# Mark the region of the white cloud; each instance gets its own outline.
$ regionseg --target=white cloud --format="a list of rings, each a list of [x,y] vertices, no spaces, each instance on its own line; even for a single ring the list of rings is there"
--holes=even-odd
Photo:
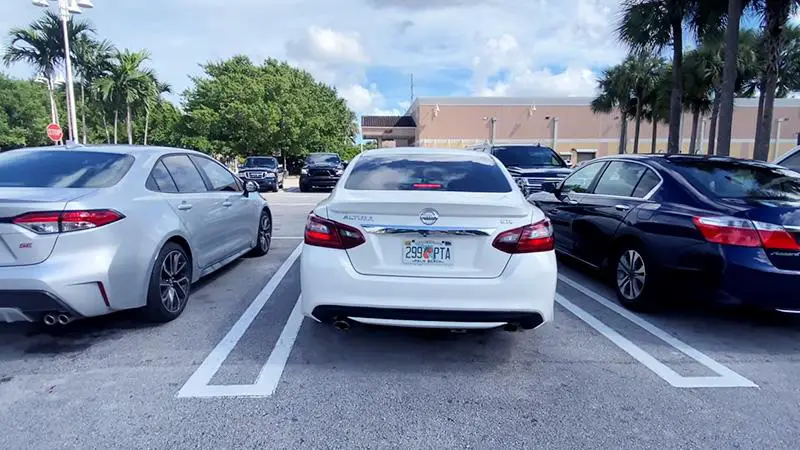
[[[334,64],[351,63],[364,64],[369,60],[360,42],[358,32],[341,32],[331,29],[312,25],[307,30],[302,38],[295,40],[290,40],[287,44],[287,52],[290,57],[295,57],[302,60],[307,59]]]
[[[477,94],[484,96],[590,96],[594,94],[597,86],[597,75],[589,69],[583,68],[569,68],[559,73],[554,73],[548,68],[535,71],[528,68],[519,71],[514,71],[504,80],[498,81],[481,89]]]

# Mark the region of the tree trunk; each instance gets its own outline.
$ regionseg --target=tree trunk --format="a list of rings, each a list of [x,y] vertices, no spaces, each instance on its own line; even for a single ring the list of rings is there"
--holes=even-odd
[[[117,109],[114,112],[114,145],[118,144],[118,117],[119,113]]]
[[[102,116],[103,126],[106,136],[106,142],[107,144],[111,144],[111,138],[106,116],[104,112],[103,112]]]
[[[86,111],[85,94],[85,89],[84,84],[85,83],[81,82],[81,113],[83,141],[83,145],[87,144],[87,127],[85,109]]]
[[[783,25],[788,19],[790,2],[783,0],[767,0],[766,5],[766,25],[765,25],[767,60],[765,77],[763,117],[760,118],[762,126],[760,141],[756,143],[753,154],[753,159],[765,161],[769,158],[769,148],[774,104],[780,60],[780,55],[783,44]]]
[[[697,141],[698,127],[700,116],[700,109],[694,109],[692,119],[692,125],[690,141],[689,149],[689,153],[693,155],[697,153]]]
[[[714,95],[714,99],[712,108],[712,112],[710,122],[710,128],[708,136],[709,141],[708,146],[708,155],[715,155],[716,135],[717,125],[721,102],[720,93],[719,89],[715,89]]]
[[[132,111],[131,106],[129,103],[127,106],[127,114],[126,121],[128,140],[129,145],[133,145],[133,138],[132,115]]]
[[[653,118],[652,125],[652,137],[651,152],[649,153],[653,154],[656,153],[657,137],[657,131],[658,121],[654,119]]]
[[[637,96],[635,118],[634,142],[633,147],[633,153],[636,154],[638,153],[639,139],[640,135],[641,117],[641,102],[640,100],[641,96]]]
[[[766,76],[764,72],[762,72],[760,81],[759,82],[759,100],[757,112],[756,123],[756,127],[754,143],[754,148],[757,147],[763,138],[762,119],[764,112],[765,89],[766,81]]]
[[[144,136],[143,145],[147,146],[148,136],[149,126],[150,108],[146,108],[146,115],[144,132]]]
[[[682,111],[683,81],[682,64],[682,17],[672,18],[673,49],[672,88],[670,101],[669,124],[669,132],[667,148],[667,153],[672,154],[676,154],[680,152],[680,130]]]
[[[716,152],[722,156],[729,156],[730,152],[735,87],[738,73],[739,26],[743,7],[743,0],[728,0],[728,16],[725,37],[725,49],[722,86],[720,94],[719,129],[717,135],[718,146]]]
[[[619,154],[626,154],[627,136],[627,116],[623,114],[621,116],[621,120],[620,139],[618,151]]]

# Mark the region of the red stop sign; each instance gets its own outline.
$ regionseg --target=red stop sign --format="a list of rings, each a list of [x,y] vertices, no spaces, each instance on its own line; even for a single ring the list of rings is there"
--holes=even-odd
[[[61,128],[58,124],[53,123],[47,126],[47,134],[48,138],[55,142],[62,140],[63,136],[63,132]]]

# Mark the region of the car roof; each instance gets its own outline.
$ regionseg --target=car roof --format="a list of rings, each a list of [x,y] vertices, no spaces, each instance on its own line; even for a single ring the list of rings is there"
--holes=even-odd
[[[423,147],[395,147],[391,148],[386,148],[367,150],[361,153],[362,157],[383,156],[401,156],[418,155],[443,156],[457,156],[466,159],[484,158],[491,159],[491,156],[471,150],[465,149],[437,148]]]
[[[94,144],[90,145],[49,146],[39,147],[33,147],[17,149],[23,151],[60,150],[88,152],[109,153],[136,155],[158,155],[178,152],[208,156],[208,155],[194,150],[168,147],[156,146],[126,145],[102,144]]]
[[[669,154],[626,154],[622,155],[612,155],[604,156],[591,161],[618,160],[626,160],[651,162],[659,164],[667,164],[671,162],[685,162],[696,161],[725,162],[735,163],[763,167],[778,167],[774,164],[768,163],[761,161],[726,156],[710,155]]]
[[[774,161],[775,164],[780,164],[784,161],[800,151],[800,145],[794,147],[785,153]]]

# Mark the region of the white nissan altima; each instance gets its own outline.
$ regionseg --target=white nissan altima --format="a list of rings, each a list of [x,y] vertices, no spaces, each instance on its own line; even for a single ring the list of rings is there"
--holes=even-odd
[[[354,322],[394,326],[461,329],[503,327],[508,330],[536,328],[552,319],[557,278],[557,268],[551,224],[542,212],[526,200],[505,168],[492,155],[449,149],[395,148],[363,152],[353,160],[330,196],[316,207],[307,218],[301,261],[302,308],[305,315],[323,323],[333,323],[340,328],[347,328]]]

